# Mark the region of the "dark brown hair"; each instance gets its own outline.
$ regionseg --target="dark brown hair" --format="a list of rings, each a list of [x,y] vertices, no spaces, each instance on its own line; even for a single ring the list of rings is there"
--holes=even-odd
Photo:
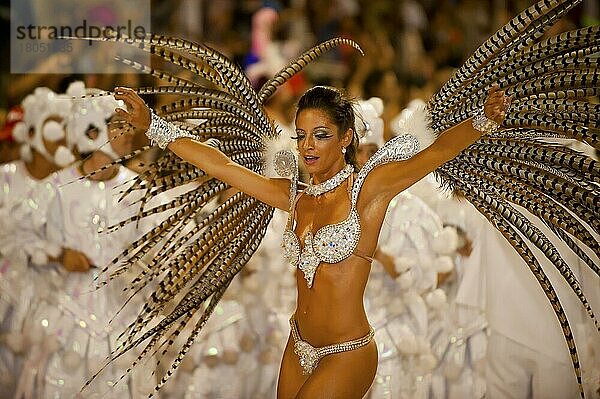
[[[317,109],[323,111],[338,128],[340,136],[350,128],[353,132],[352,141],[346,149],[345,158],[346,162],[354,167],[355,171],[359,170],[357,159],[358,139],[355,126],[354,101],[346,96],[342,90],[329,86],[315,86],[305,92],[303,96],[299,100],[296,113],[297,116],[301,111],[309,109]]]

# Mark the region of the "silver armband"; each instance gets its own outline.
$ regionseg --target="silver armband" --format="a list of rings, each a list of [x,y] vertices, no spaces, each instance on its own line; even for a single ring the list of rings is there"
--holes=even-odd
[[[485,135],[494,133],[500,129],[501,125],[490,119],[486,116],[483,108],[475,113],[472,119],[472,124],[474,129],[484,134]]]
[[[153,110],[151,110],[151,123],[145,135],[150,139],[151,143],[158,145],[161,149],[165,149],[169,143],[179,138],[185,137],[190,138],[197,138],[193,134],[182,129],[169,122],[166,121],[155,114]]]

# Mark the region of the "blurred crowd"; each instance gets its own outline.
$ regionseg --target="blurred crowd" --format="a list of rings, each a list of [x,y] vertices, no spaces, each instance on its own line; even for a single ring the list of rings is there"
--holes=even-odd
[[[303,82],[296,82],[296,91],[316,83],[327,83],[347,88],[351,94],[363,98],[378,96],[389,106],[401,109],[413,98],[426,99],[441,86],[474,49],[518,12],[531,5],[532,1],[502,0],[479,1],[473,0],[377,0],[289,1],[237,0],[206,1],[200,0],[151,0],[150,5],[150,28],[153,33],[177,36],[207,44],[224,53],[245,69],[260,60],[269,64],[252,73],[268,77],[284,63],[317,43],[339,36],[352,38],[363,48],[365,56],[349,48],[338,48],[323,57],[303,74]],[[0,124],[8,116],[8,111],[36,87],[45,86],[57,92],[64,92],[69,82],[74,80],[69,71],[71,63],[60,58],[77,55],[61,54],[43,60],[33,74],[10,74],[9,56],[0,59]],[[89,87],[109,90],[118,85],[137,87],[154,83],[148,76],[125,73],[115,74],[99,71],[88,76],[77,76]],[[586,0],[556,25],[551,33],[565,31],[577,26],[598,24],[600,6],[594,0]],[[35,23],[36,13],[51,12],[48,4],[32,0],[22,1]],[[5,22],[2,27],[8,38],[10,9],[4,0],[0,15]],[[105,11],[100,21],[109,22],[118,18]],[[1,43],[3,54],[9,55],[9,42]],[[386,109],[386,113],[397,115],[397,109]],[[256,82],[260,82],[260,76],[255,76]]]
[[[157,86],[162,82],[141,73],[71,73],[66,61],[51,57],[30,74],[9,73],[9,47],[5,40],[0,65],[0,303],[0,398],[145,397],[157,382],[150,378],[154,364],[145,365],[114,386],[133,358],[113,362],[95,387],[78,397],[80,389],[119,341],[119,332],[135,317],[143,302],[137,302],[108,324],[125,300],[120,290],[135,271],[124,273],[105,289],[97,290],[99,270],[125,249],[124,245],[157,222],[118,229],[115,236],[100,233],[135,212],[135,198],[117,202],[114,191],[122,191],[161,153],[154,148],[118,165],[113,160],[149,144],[143,131],[122,131],[123,124],[113,116],[114,107],[123,106],[109,96],[77,100],[73,98],[119,87]],[[525,264],[473,208],[440,192],[433,178],[427,178],[393,200],[380,237],[379,249],[365,297],[370,319],[377,333],[380,364],[369,398],[469,398],[496,397],[568,398],[579,395],[570,359],[555,317]],[[529,1],[423,0],[246,1],[152,0],[151,25],[153,33],[182,37],[207,44],[236,61],[257,88],[291,59],[318,43],[340,35],[357,41],[366,55],[344,46],[328,52],[278,90],[267,105],[268,114],[285,130],[293,128],[294,103],[309,86],[322,83],[343,87],[361,102],[362,114],[372,128],[359,149],[363,162],[394,135],[411,107],[434,94],[474,49],[518,12],[531,5]],[[295,302],[294,276],[281,257],[279,243],[286,217],[277,211],[262,246],[230,289],[173,380],[159,393],[162,398],[273,398],[279,361],[289,331],[288,320]],[[594,396],[600,387],[600,339],[578,303],[558,281],[558,291],[574,326],[587,393]],[[599,22],[600,4],[588,0],[553,27],[550,35]],[[580,279],[594,309],[600,306],[600,281],[581,267],[578,258],[567,253],[566,260]],[[6,35],[9,27],[10,7],[3,1],[0,11]],[[145,99],[154,106],[169,102],[168,96]],[[43,1],[28,0],[30,9],[36,11]],[[152,59],[152,67],[170,69],[160,60]],[[167,193],[156,201],[163,204],[177,194]],[[173,70],[183,76],[190,72]]]

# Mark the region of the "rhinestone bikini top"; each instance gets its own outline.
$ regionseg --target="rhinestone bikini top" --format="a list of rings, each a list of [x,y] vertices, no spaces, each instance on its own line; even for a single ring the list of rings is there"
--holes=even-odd
[[[330,263],[337,263],[343,261],[354,253],[360,239],[361,232],[360,219],[356,206],[360,191],[367,176],[375,167],[385,163],[407,159],[413,156],[419,149],[419,142],[416,137],[408,134],[403,134],[389,141],[372,156],[358,174],[355,181],[349,185],[351,189],[350,197],[351,203],[350,212],[346,219],[338,223],[323,226],[315,233],[308,231],[304,236],[304,247],[300,248],[300,241],[294,230],[294,217],[296,204],[301,194],[297,196],[297,175],[293,177],[290,191],[290,208],[288,220],[282,241],[283,254],[293,267],[298,267],[304,274],[304,278],[311,289],[317,268],[321,262]]]
[[[323,226],[314,234],[309,230],[304,236],[304,246],[301,250],[299,238],[293,230],[293,219],[295,211],[295,206],[302,193],[294,199],[294,204],[290,211],[291,216],[284,232],[282,244],[284,255],[291,265],[303,271],[308,287],[312,287],[314,275],[318,266],[321,262],[330,263],[337,263],[349,257],[354,251],[360,238],[360,219],[354,203],[351,207],[350,212],[346,219],[338,223]]]

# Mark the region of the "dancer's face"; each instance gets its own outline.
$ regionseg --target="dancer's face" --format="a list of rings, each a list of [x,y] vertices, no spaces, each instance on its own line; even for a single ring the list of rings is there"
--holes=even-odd
[[[332,176],[344,167],[345,163],[342,148],[346,147],[350,144],[353,130],[349,129],[345,132],[340,132],[338,127],[333,123],[326,113],[318,109],[304,109],[297,114],[295,123],[296,127],[296,137],[298,149],[300,157],[306,168],[307,172],[311,175],[321,176],[326,179]]]

